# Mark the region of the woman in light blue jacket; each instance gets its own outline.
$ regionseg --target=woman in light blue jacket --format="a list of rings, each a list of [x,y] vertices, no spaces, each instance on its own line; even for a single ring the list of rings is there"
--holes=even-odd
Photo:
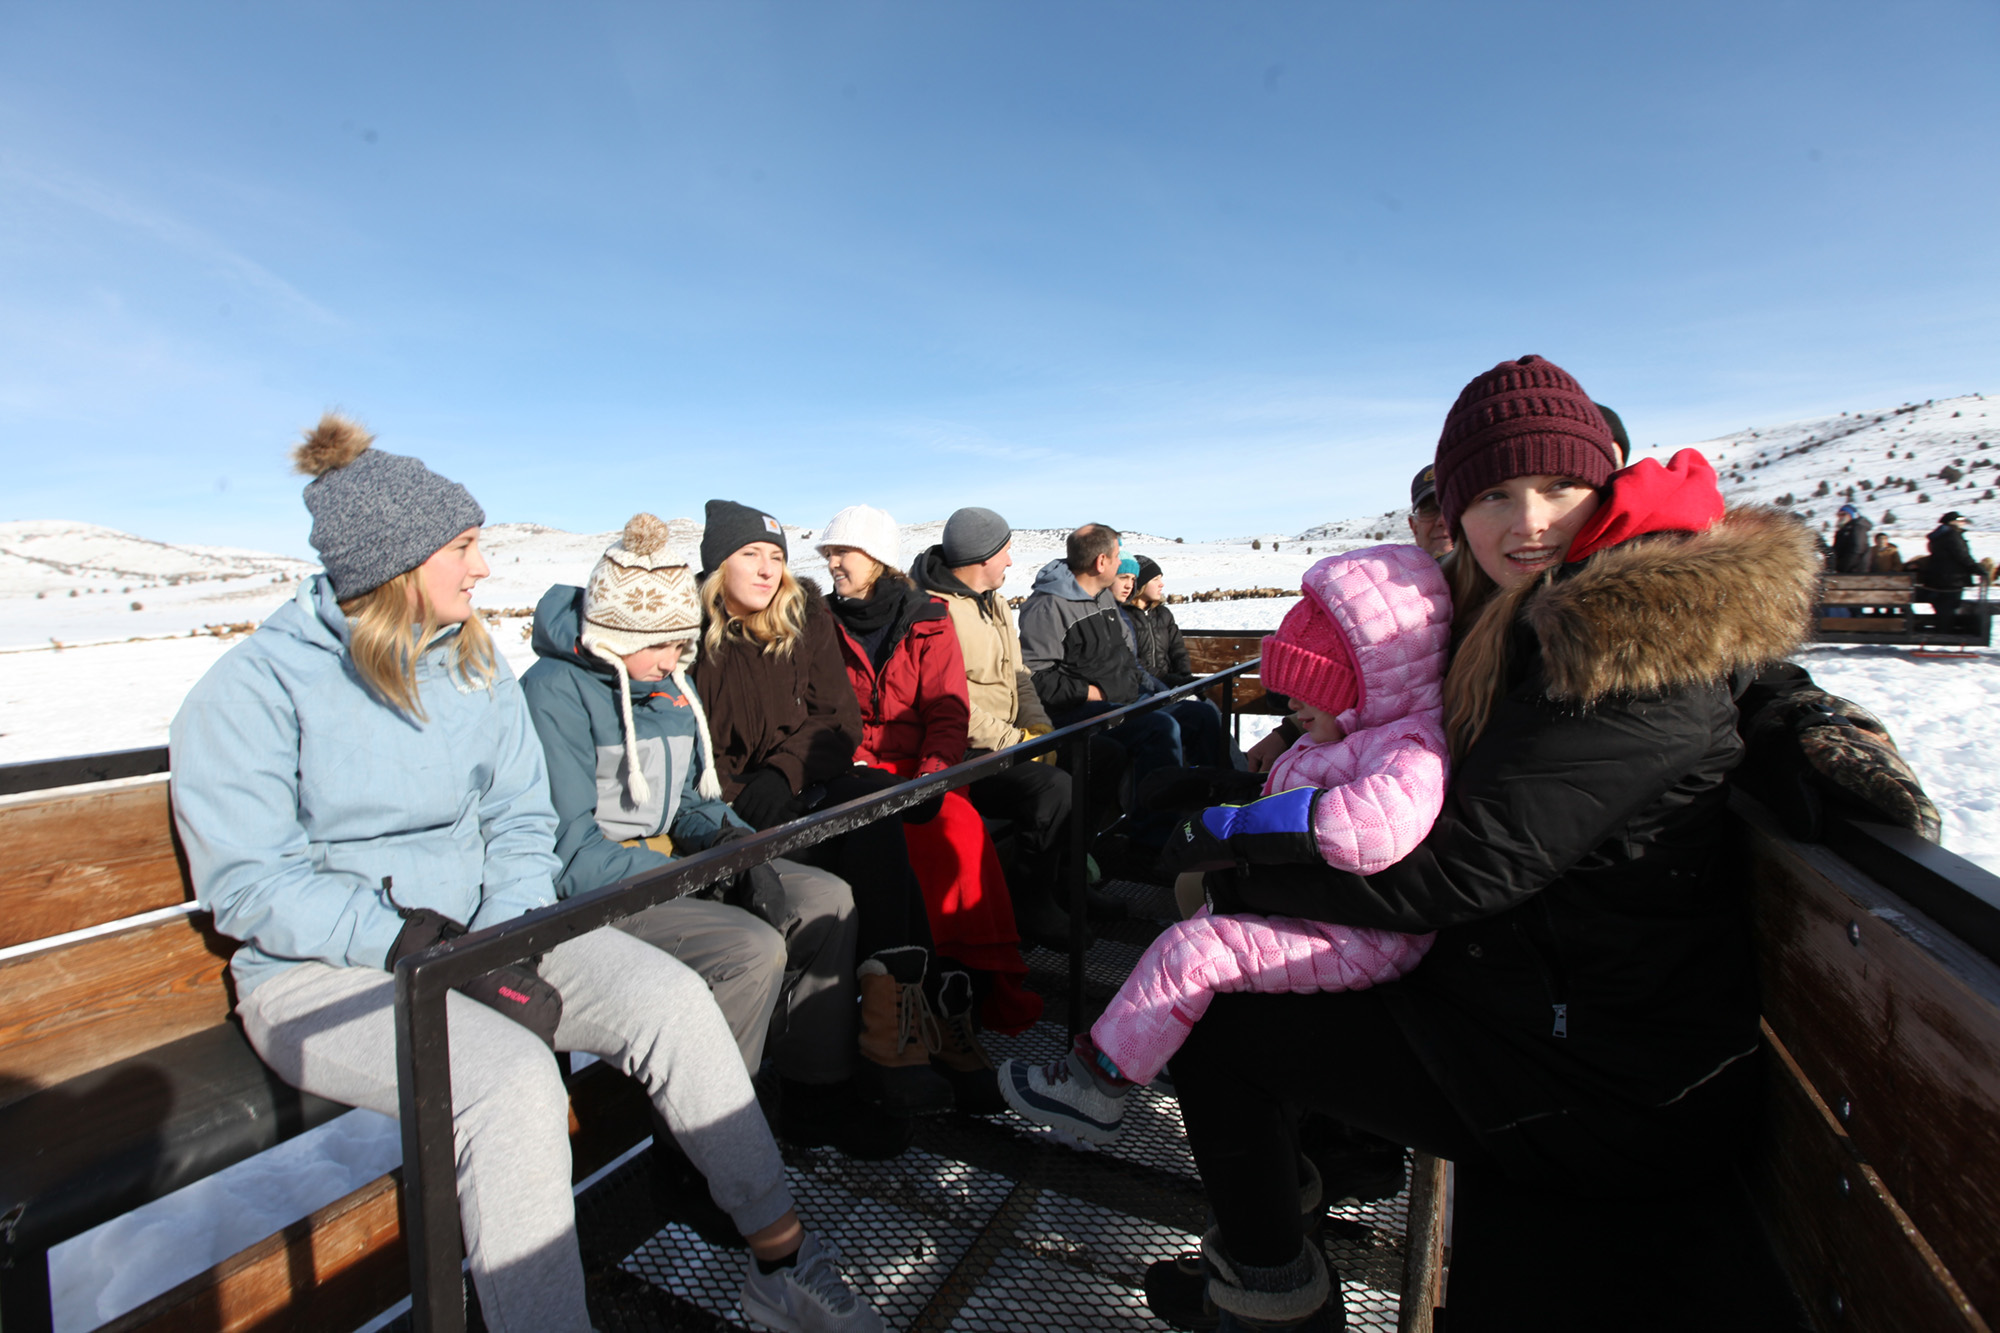
[[[334,1100],[397,1114],[392,968],[402,956],[555,902],[555,828],[541,746],[516,682],[471,609],[471,590],[488,572],[477,545],[484,513],[466,490],[411,459],[375,450],[358,424],[328,415],[295,452],[325,571],[203,676],[172,723],[173,801],[195,885],[219,930],[243,942],[232,962],[244,1031],[262,1058],[293,1085]],[[673,958],[619,930],[599,930],[462,986],[448,1002],[460,1214],[483,1315],[495,1333],[589,1329],[570,1186],[566,1096],[551,1049],[591,1051],[640,1081],[750,1245],[744,1312],[772,1328],[880,1329],[875,1312],[844,1285],[829,1249],[802,1228],[731,1033],[701,979]]]

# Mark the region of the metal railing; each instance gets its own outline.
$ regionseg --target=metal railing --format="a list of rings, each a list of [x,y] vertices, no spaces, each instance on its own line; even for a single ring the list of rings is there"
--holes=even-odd
[[[395,970],[395,1028],[404,1169],[404,1223],[409,1252],[413,1328],[418,1333],[462,1333],[464,1322],[461,1269],[463,1256],[457,1198],[446,997],[452,988],[501,966],[519,962],[651,907],[1047,754],[1067,749],[1072,783],[1068,1024],[1072,1037],[1083,1025],[1088,849],[1095,830],[1090,814],[1091,738],[1220,685],[1225,689],[1225,709],[1233,712],[1235,679],[1258,666],[1254,659],[1017,745],[763,831],[720,848],[681,858],[659,871],[617,882],[401,960]]]

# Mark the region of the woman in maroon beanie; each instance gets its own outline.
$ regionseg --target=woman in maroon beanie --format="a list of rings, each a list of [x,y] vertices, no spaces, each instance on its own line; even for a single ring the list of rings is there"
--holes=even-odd
[[[1426,841],[1404,861],[1368,878],[1323,865],[1202,867],[1214,908],[1439,935],[1427,961],[1398,983],[1350,993],[1219,996],[1171,1066],[1190,1142],[1218,1222],[1204,1242],[1208,1296],[1226,1328],[1339,1328],[1339,1286],[1302,1236],[1300,1184],[1287,1107],[1308,1107],[1519,1188],[1564,1196],[1634,1194],[1683,1189],[1728,1168],[1754,1108],[1758,1014],[1746,924],[1722,863],[1729,775],[1744,754],[1731,682],[1783,657],[1806,636],[1819,569],[1810,534],[1773,509],[1725,510],[1712,469],[1693,451],[1623,469],[1604,418],[1572,376],[1539,357],[1522,357],[1474,378],[1449,412],[1436,451],[1437,496],[1454,538],[1455,649],[1444,692],[1453,766],[1447,805]],[[1156,1307],[1198,1318],[1200,1296],[1187,1269],[1158,1264],[1148,1283]],[[1648,1311],[1596,1309],[1597,1326],[1642,1327]],[[1454,1303],[1453,1329],[1488,1327]]]

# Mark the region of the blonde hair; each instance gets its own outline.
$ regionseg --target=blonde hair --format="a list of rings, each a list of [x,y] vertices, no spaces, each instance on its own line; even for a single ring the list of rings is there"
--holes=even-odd
[[[719,651],[729,636],[743,637],[759,645],[764,653],[788,657],[804,632],[809,596],[792,572],[789,563],[781,566],[779,586],[764,609],[746,617],[734,617],[727,609],[723,588],[724,570],[718,569],[707,576],[699,590],[706,624],[702,644],[711,653]]]
[[[1462,534],[1455,533],[1456,543],[1444,566],[1452,597],[1456,646],[1443,684],[1444,722],[1453,760],[1462,759],[1485,730],[1507,673],[1509,633],[1526,597],[1553,577],[1548,573],[1502,590],[1465,547]]]
[[[365,686],[383,702],[420,722],[428,720],[420,702],[416,662],[451,628],[441,622],[423,586],[418,568],[407,571],[366,593],[338,603],[349,624],[349,655]],[[475,611],[459,628],[450,645],[451,665],[469,687],[490,688],[495,675],[495,649],[482,620]],[[411,603],[415,601],[414,622]]]

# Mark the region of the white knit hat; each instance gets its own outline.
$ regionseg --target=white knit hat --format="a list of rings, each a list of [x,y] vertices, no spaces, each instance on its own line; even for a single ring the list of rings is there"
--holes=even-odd
[[[629,784],[636,801],[648,801],[650,789],[638,762],[630,698],[630,683],[623,657],[660,644],[681,642],[684,649],[671,676],[690,706],[702,742],[704,769],[697,787],[702,796],[714,800],[722,795],[706,715],[684,672],[696,657],[701,617],[698,590],[691,570],[667,551],[667,525],[649,513],[639,513],[627,522],[620,540],[607,549],[593,569],[584,593],[582,647],[612,665],[617,675]]]
[[[854,505],[839,511],[829,522],[818,540],[817,548],[823,556],[831,547],[845,547],[861,550],[889,569],[899,571],[903,568],[901,558],[900,532],[893,518],[885,511],[864,505]]]

